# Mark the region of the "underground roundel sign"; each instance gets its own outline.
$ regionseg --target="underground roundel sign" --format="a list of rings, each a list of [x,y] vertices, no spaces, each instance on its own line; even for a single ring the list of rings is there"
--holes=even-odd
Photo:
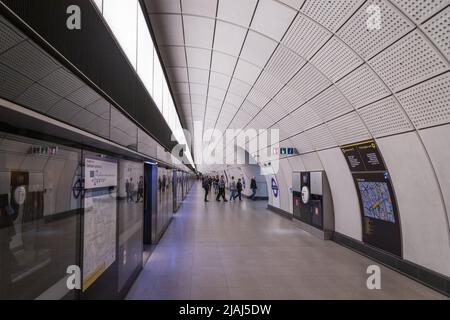
[[[276,181],[275,178],[272,178],[271,183],[272,191],[275,198],[277,198],[279,193],[279,189]]]

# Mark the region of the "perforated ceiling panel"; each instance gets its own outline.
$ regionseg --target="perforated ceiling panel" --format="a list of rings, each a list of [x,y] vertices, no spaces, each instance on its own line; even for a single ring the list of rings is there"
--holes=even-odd
[[[450,74],[446,72],[446,74],[423,83],[398,94],[398,98],[401,104],[404,108],[417,128],[424,128],[445,123],[450,122]]]
[[[305,14],[312,18],[330,31],[334,32],[338,30],[361,4],[365,1],[362,0],[336,0],[332,1],[307,1],[303,7],[301,11]]]
[[[309,18],[301,14],[299,14],[293,23],[282,41],[283,44],[295,52],[300,56],[306,59],[310,59],[331,36],[333,35],[320,25]]]
[[[12,47],[20,42],[24,40],[22,36],[14,31],[13,29],[9,27],[9,23],[1,17],[0,18],[0,54]]]
[[[450,0],[423,0],[419,1],[401,0],[390,0],[405,12],[408,16],[410,18],[417,23],[422,22],[437,12],[441,9],[450,4]]]
[[[206,125],[225,130],[228,126],[264,129],[268,127],[279,128],[282,139],[299,136],[290,142],[298,145],[304,150],[319,150],[370,138],[387,136],[449,122],[448,111],[449,37],[449,22],[450,0],[405,1],[401,0],[340,0],[334,1],[292,0],[227,0],[213,1],[201,9],[196,0],[183,0],[181,7],[186,8],[181,18],[177,5],[162,4],[165,0],[153,0],[152,8],[158,8],[158,13],[153,10],[150,18],[159,43],[176,43],[184,36],[186,42],[181,44],[188,56],[187,68],[203,71],[187,76],[186,69],[167,67],[171,82],[197,83],[203,87],[190,86],[191,90],[176,90],[185,93],[182,97],[184,112],[190,121],[203,118],[200,104],[204,104]],[[381,11],[381,25],[377,28],[368,9],[373,6]],[[170,57],[182,56],[179,46]],[[218,3],[216,19],[211,8]],[[201,99],[201,95],[209,95],[210,99]],[[170,51],[172,47],[164,47],[164,52]],[[208,64],[212,55],[212,67]],[[191,47],[195,41],[197,48]],[[189,116],[193,111],[194,119]]]
[[[335,82],[361,65],[363,62],[354,52],[341,41],[335,37],[332,37],[311,61],[314,65],[330,79]]]
[[[329,128],[325,125],[321,125],[319,126],[314,128],[308,131],[306,131],[306,133],[315,149],[316,150],[320,150],[337,146],[337,144],[335,140],[330,133]]]
[[[450,58],[450,7],[447,8],[436,16],[429,20],[423,27],[428,36],[432,39],[435,44],[445,55],[449,60]]]
[[[342,28],[338,33],[339,37],[365,59],[369,59],[390,45],[404,35],[414,27],[412,23],[387,1],[377,0],[372,0],[365,3],[358,11]],[[382,17],[380,29],[372,30],[367,27],[368,19],[367,9],[375,4],[380,10]]]
[[[370,138],[370,134],[356,112],[352,112],[348,114],[336,119],[329,122],[328,126],[332,134],[340,145],[343,145],[364,140]]]
[[[371,132],[375,137],[379,137],[401,133],[412,130],[414,129],[407,117],[405,113],[397,102],[392,96],[365,107],[358,111]]]
[[[448,66],[441,55],[436,51],[422,35],[418,30],[413,32],[381,53],[369,62],[374,69],[380,76],[388,86],[391,89],[396,92],[448,70]]]
[[[306,104],[315,111],[318,116],[324,121],[328,121],[332,119],[340,116],[354,109],[352,107],[349,103],[336,87],[337,86],[333,86],[328,89]]]
[[[367,65],[363,65],[338,82],[337,85],[342,92],[356,108],[364,106],[389,95],[389,91],[374,72]]]

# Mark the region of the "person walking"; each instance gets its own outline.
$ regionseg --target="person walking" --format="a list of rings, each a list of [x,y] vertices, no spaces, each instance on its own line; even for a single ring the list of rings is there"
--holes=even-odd
[[[257,186],[255,177],[252,177],[250,185],[250,188],[252,191],[251,199],[254,201],[256,200],[255,195],[256,197]]]
[[[207,177],[203,178],[202,186],[205,192],[204,202],[209,202],[207,198],[209,191],[209,182]]]
[[[236,191],[237,191],[236,187],[236,183],[234,179],[235,179],[234,176],[232,176],[230,186],[229,184],[230,194],[230,201],[235,201],[236,195]]]
[[[132,202],[134,201],[133,198],[134,187],[133,180],[131,177],[130,180],[126,180],[126,182],[125,186],[126,192],[127,202]]]
[[[143,202],[144,196],[144,179],[141,175],[139,182],[138,183],[138,189],[136,203],[140,202],[141,198]]]
[[[238,178],[238,181],[236,185],[237,193],[235,196],[235,198],[239,197],[239,201],[242,201],[242,195],[243,185],[240,178],[239,180]]]
[[[228,202],[228,201],[225,196],[225,185],[224,176],[222,175],[220,179],[218,184],[219,190],[218,194],[217,195],[216,200],[220,202],[220,198],[222,197],[224,201],[224,202]]]

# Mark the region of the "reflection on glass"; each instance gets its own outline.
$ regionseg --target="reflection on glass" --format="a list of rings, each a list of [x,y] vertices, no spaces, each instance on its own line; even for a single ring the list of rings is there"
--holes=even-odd
[[[78,261],[77,253],[79,216],[81,205],[81,195],[76,187],[81,178],[80,153],[76,150],[42,142],[25,139],[10,135],[1,135],[0,148],[0,299],[34,299],[45,293],[45,297],[58,299],[70,292],[66,289],[61,290],[55,289],[58,282],[65,281],[67,266],[76,265]]]
[[[119,189],[118,187],[119,210],[119,291],[123,289],[126,283],[137,269],[142,265],[143,254],[143,221],[144,199],[144,168],[142,163],[122,160],[119,165]]]

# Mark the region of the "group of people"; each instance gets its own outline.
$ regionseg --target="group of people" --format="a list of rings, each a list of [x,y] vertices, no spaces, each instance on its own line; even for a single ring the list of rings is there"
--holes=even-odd
[[[213,188],[216,196],[216,201],[220,202],[221,197],[224,202],[232,201],[236,201],[238,197],[240,202],[242,199],[243,184],[240,178],[236,181],[234,175],[231,179],[231,181],[228,185],[230,192],[229,200],[227,200],[225,193],[226,183],[223,175],[219,177],[218,175],[214,177],[212,176],[204,176],[202,182],[202,186],[205,192],[205,196],[204,201],[208,203],[208,195]],[[255,177],[251,179],[250,187],[252,190],[251,200],[255,200],[256,193],[257,187]]]
[[[133,196],[134,192],[134,186],[133,179],[132,176],[129,180],[127,179],[125,184],[126,198],[127,202],[134,202]],[[138,185],[136,199],[136,203],[143,201],[144,197],[144,178],[145,177],[141,176],[138,182]]]

